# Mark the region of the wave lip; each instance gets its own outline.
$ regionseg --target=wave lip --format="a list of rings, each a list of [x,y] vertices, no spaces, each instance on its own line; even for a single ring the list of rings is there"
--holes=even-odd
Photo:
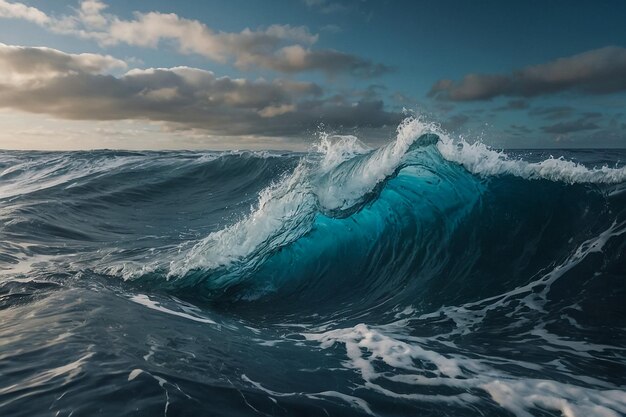
[[[506,152],[493,150],[479,142],[471,144],[464,142],[455,142],[445,137],[437,145],[442,156],[449,161],[459,163],[470,172],[484,177],[508,175],[514,176],[529,180],[536,180],[540,179],[563,182],[569,184],[583,183],[600,184],[618,184],[626,181],[626,167],[616,168],[605,166],[593,168],[586,167],[582,164],[562,158],[549,158],[540,162],[528,162],[521,159],[513,159]]]

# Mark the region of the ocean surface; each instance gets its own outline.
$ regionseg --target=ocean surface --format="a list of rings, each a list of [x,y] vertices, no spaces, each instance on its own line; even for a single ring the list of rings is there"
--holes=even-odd
[[[407,119],[387,145],[372,150],[350,136],[323,136],[311,152],[138,152],[116,151],[64,152],[0,151],[0,416],[417,416],[618,417],[626,412],[626,150],[495,151],[481,144],[454,140],[418,119]]]

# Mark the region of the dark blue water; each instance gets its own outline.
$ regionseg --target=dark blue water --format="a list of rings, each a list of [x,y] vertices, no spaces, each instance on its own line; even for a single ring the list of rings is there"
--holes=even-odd
[[[293,416],[626,416],[626,151],[608,150],[498,152],[426,133],[429,128],[412,119],[400,126],[397,140],[372,151],[350,137],[324,138],[317,151],[306,153],[121,152],[0,152],[0,416],[246,416],[250,415]]]

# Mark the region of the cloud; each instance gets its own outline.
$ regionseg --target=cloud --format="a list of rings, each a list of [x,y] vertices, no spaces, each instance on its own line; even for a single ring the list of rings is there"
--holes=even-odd
[[[31,7],[21,3],[10,3],[4,0],[0,0],[0,17],[5,18],[11,18],[27,20],[42,25],[48,23],[49,17],[37,8]]]
[[[311,70],[318,70],[331,74],[347,72],[353,75],[365,78],[376,77],[392,70],[391,68],[381,64],[375,64],[370,61],[348,54],[333,50],[311,50],[298,45],[294,45],[282,48],[272,55],[267,55],[252,53],[242,53],[236,63],[239,68],[246,68],[250,66],[260,66],[281,72],[293,73]]]
[[[108,55],[103,55],[86,53],[78,54],[67,54],[54,49],[42,47],[24,47],[7,45],[0,43],[0,81],[13,82],[26,81],[32,79],[44,79],[70,73],[103,73],[115,69],[123,69],[127,66],[125,62],[114,58]]]
[[[94,37],[105,45],[113,45],[121,43],[137,46],[155,48],[163,41],[174,41],[177,45],[180,52],[198,54],[220,62],[225,62],[230,56],[251,55],[262,55],[268,52],[273,52],[284,42],[297,42],[301,44],[309,45],[317,42],[318,36],[311,34],[307,28],[287,25],[273,25],[263,30],[255,30],[245,29],[239,33],[215,32],[199,21],[182,18],[173,13],[165,14],[156,12],[145,13],[135,13],[135,19],[126,21],[110,16],[105,19],[110,23],[106,28],[106,32],[91,32],[83,33],[83,37]]]
[[[543,64],[527,67],[514,71],[510,74],[468,74],[459,81],[445,79],[437,81],[432,87],[428,95],[438,99],[456,101],[467,101],[488,100],[499,96],[520,97],[530,97],[557,93],[565,91],[573,91],[585,94],[606,94],[626,90],[626,48],[614,46],[608,46],[568,57],[562,58]]]
[[[49,48],[20,47],[0,45],[0,67],[4,70],[0,77],[0,108],[9,108],[27,112],[48,114],[60,118],[78,120],[148,120],[171,123],[184,129],[200,129],[218,135],[296,136],[316,127],[321,121],[330,127],[378,127],[397,124],[403,116],[385,110],[382,100],[355,100],[342,96],[326,97],[322,88],[314,83],[289,80],[251,80],[240,78],[218,77],[212,72],[190,67],[133,69],[118,77],[107,72],[124,65],[113,57],[91,54],[69,54]],[[28,82],[20,83],[12,82],[21,77],[28,77]]]
[[[312,45],[318,41],[319,35],[311,33],[305,26],[274,25],[254,30],[247,28],[239,32],[227,32],[215,31],[200,21],[181,17],[173,13],[150,12],[146,13],[135,12],[133,19],[125,20],[106,12],[108,5],[98,0],[83,0],[74,14],[57,18],[49,16],[40,10],[20,3],[10,3],[0,0],[0,17],[23,19],[33,22],[53,32],[94,40],[104,47],[122,44],[147,48],[156,48],[165,43],[174,45],[181,54],[196,54],[221,63],[233,62],[239,69],[262,68],[287,73],[310,71],[319,71],[329,75],[345,73],[364,78],[378,76],[389,71],[389,67],[358,56],[330,49],[313,49]]]

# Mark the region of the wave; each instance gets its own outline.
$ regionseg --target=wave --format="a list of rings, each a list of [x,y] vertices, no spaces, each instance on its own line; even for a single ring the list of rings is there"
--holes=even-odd
[[[556,259],[564,259],[581,241],[600,233],[623,214],[621,206],[626,168],[551,157],[532,162],[484,146],[450,138],[435,125],[410,117],[399,126],[395,140],[374,150],[352,136],[323,135],[318,145],[309,153],[251,152],[209,153],[178,152],[124,153],[105,151],[92,153],[47,155],[45,163],[21,167],[4,162],[4,175],[13,186],[4,197],[26,201],[45,195],[51,211],[59,210],[52,202],[62,200],[66,224],[49,225],[55,214],[32,220],[25,204],[12,213],[12,221],[23,227],[22,218],[29,222],[33,236],[42,236],[41,246],[54,244],[55,237],[65,237],[63,263],[74,270],[90,270],[103,275],[122,277],[135,285],[216,303],[256,302],[286,309],[312,295],[332,303],[352,299],[345,294],[359,293],[365,307],[383,301],[409,305],[409,299],[428,299],[433,309],[444,302],[442,286],[458,286],[454,293],[470,298],[476,293],[476,273],[497,292],[509,285],[521,285]],[[13,261],[20,262],[19,251],[31,254],[42,250],[25,246],[14,250]],[[103,219],[101,223],[84,221],[86,213]],[[504,285],[499,278],[504,274],[511,277]],[[512,265],[500,265],[499,258],[507,259]],[[133,240],[119,243],[128,234]]]
[[[559,151],[564,157],[546,157],[543,152],[504,152],[450,137],[435,125],[410,117],[398,127],[396,139],[374,150],[353,136],[323,135],[311,152],[129,152],[107,151],[68,153],[7,152],[0,154],[0,269],[0,309],[34,305],[48,335],[51,312],[61,311],[56,327],[96,314],[89,324],[71,329],[85,340],[95,340],[93,331],[101,326],[103,341],[119,326],[115,348],[122,342],[130,361],[111,361],[111,374],[122,376],[123,384],[155,381],[166,395],[166,411],[171,397],[206,398],[207,389],[240,404],[271,414],[279,402],[287,414],[320,401],[334,414],[423,414],[512,413],[518,416],[555,413],[620,415],[626,408],[623,392],[624,289],[623,272],[626,268],[626,168],[614,162],[624,154],[608,155],[608,151]],[[89,395],[99,392],[104,374],[98,374]],[[63,342],[62,335],[51,343],[68,350],[76,344]],[[93,360],[82,351],[77,368]],[[207,375],[227,378],[203,384]],[[88,301],[77,310],[77,297]],[[113,353],[102,350],[94,358]],[[328,381],[338,382],[329,391]]]
[[[121,250],[116,246],[98,249],[94,257],[87,255],[72,259],[72,265],[170,290],[199,293],[206,297],[250,300],[324,276],[330,281],[347,271],[335,266],[343,252],[351,252],[344,263],[361,268],[363,275],[379,275],[367,283],[375,287],[389,277],[398,282],[411,282],[413,267],[424,276],[434,275],[433,259],[451,257],[448,247],[463,233],[476,233],[475,245],[489,244],[485,231],[499,221],[510,204],[538,192],[561,193],[559,202],[548,197],[531,208],[522,222],[530,222],[539,204],[561,205],[566,213],[582,198],[586,205],[605,205],[606,192],[620,195],[626,178],[626,167],[590,166],[561,157],[529,162],[478,143],[452,139],[436,125],[412,116],[400,124],[394,141],[373,150],[353,136],[323,136],[310,153],[300,154],[270,152],[188,153],[97,152],[48,154],[36,163],[10,154],[0,161],[1,198],[31,198],[44,193],[72,202],[67,208],[73,223],[79,223],[87,208],[92,216],[109,209],[110,203],[128,207],[129,212],[139,203],[145,203],[150,213],[159,210],[151,202],[163,204],[163,193],[171,206],[162,207],[163,217],[178,207],[178,200],[188,201],[190,211],[212,209],[208,218],[180,219],[191,232],[176,237],[149,235],[135,247]],[[80,241],[116,241],[123,227],[128,227],[128,217],[122,216],[117,222],[77,233],[73,227],[45,225],[51,232]],[[578,212],[565,220],[585,220],[584,213]],[[554,219],[543,219],[542,228],[558,222]],[[509,238],[522,241],[527,238],[519,233]],[[13,223],[20,223],[20,213],[13,213]],[[506,225],[500,223],[501,233],[507,236]],[[589,186],[601,187],[589,196]],[[151,241],[156,247],[138,249]],[[104,257],[107,261],[93,265],[95,260]],[[544,180],[532,186],[527,180]]]

